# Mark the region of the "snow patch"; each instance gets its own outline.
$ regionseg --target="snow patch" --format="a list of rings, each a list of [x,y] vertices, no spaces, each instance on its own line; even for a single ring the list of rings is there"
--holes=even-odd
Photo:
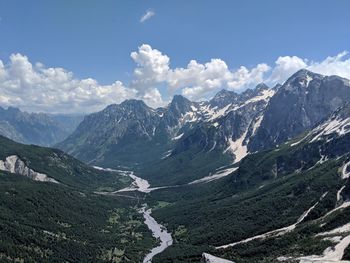
[[[306,78],[306,87],[308,87],[310,83],[313,79],[311,76],[307,75]]]
[[[256,132],[260,126],[262,121],[264,117],[264,115],[260,115],[262,116],[259,116],[257,120],[255,122],[253,126],[252,135],[253,137],[256,133]]]
[[[318,127],[311,133],[316,134],[318,134],[310,141],[313,142],[319,140],[322,136],[329,135],[333,133],[340,135],[338,136],[342,136],[350,132],[350,118],[342,119],[337,118],[328,121],[322,124]]]
[[[248,100],[243,104],[246,105],[250,103],[259,101],[263,100],[267,101],[275,94],[275,90],[271,89],[265,89],[267,90],[263,90],[259,95]]]
[[[165,159],[171,155],[172,154],[172,150],[170,150],[166,152],[165,153],[163,157],[161,157],[161,159]]]
[[[211,116],[208,121],[212,121],[216,119],[225,115],[227,110],[233,105],[231,104],[229,104],[224,107],[225,108],[220,109],[217,111],[211,114]]]
[[[245,139],[248,132],[248,127],[247,129],[242,135],[242,136],[235,141],[232,140],[232,138],[228,138],[229,146],[224,152],[225,153],[228,151],[230,151],[235,157],[234,163],[236,163],[243,159],[248,153],[247,146],[248,145],[243,145]]]
[[[341,193],[345,187],[345,185],[341,187],[337,192],[337,202],[339,202],[341,198]]]
[[[340,227],[334,229],[330,231],[320,233],[315,236],[322,236],[333,235],[337,234],[346,233],[350,232],[350,223],[348,223]]]
[[[179,140],[181,138],[183,138],[181,137],[185,134],[183,133],[182,133],[178,135],[171,140]]]
[[[349,178],[350,174],[350,172],[347,172],[348,166],[350,165],[350,161],[344,165],[342,169],[342,179],[346,179]]]

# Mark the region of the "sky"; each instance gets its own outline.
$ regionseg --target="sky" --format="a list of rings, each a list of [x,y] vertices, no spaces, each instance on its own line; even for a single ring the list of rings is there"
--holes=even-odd
[[[192,100],[208,99],[223,88],[240,92],[248,88],[253,88],[262,81],[271,86],[283,82],[298,69],[305,68],[326,75],[334,74],[350,78],[350,20],[350,1],[346,0],[220,0],[216,1],[198,0],[153,0],[104,1],[80,0],[40,1],[0,0],[0,107],[15,106],[27,111],[58,113],[87,113],[100,110],[110,104],[133,98],[142,99],[152,107],[165,106],[175,94],[181,94]]]

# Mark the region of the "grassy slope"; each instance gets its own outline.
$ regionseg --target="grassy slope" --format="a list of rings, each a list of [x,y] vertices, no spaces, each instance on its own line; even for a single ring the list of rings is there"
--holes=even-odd
[[[83,163],[59,150],[31,145],[23,145],[10,140],[4,137],[0,136],[0,159],[4,161],[7,156],[16,155],[27,164],[26,165],[37,172],[44,173],[65,185],[77,188],[89,190],[114,190],[122,188],[130,184],[130,179],[114,173],[99,171],[88,166]]]

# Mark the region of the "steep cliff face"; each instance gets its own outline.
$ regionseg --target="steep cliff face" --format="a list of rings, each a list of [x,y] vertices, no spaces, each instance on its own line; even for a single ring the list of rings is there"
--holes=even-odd
[[[155,109],[150,108],[142,101],[132,100],[126,101],[118,105],[111,105],[102,111],[87,116],[77,129],[68,139],[57,145],[61,149],[86,162],[96,165],[115,168],[122,166],[141,170],[146,173],[147,178],[159,182],[164,181],[163,171],[167,170],[170,175],[176,177],[183,176],[182,180],[172,183],[183,183],[198,179],[200,175],[206,176],[220,167],[235,164],[239,162],[250,153],[273,148],[290,140],[302,133],[312,130],[318,123],[327,118],[338,108],[350,101],[350,84],[349,80],[334,76],[325,76],[305,70],[300,70],[294,74],[282,85],[277,85],[272,89],[262,83],[254,89],[249,89],[239,94],[235,92],[223,90],[219,92],[209,101],[193,102],[177,94],[167,107]]]
[[[350,101],[350,81],[336,76],[325,76],[311,72],[307,70],[300,70],[293,75],[282,85],[271,99],[265,111],[263,120],[255,136],[250,141],[248,149],[253,152],[259,150],[271,148],[288,140],[303,132],[313,128],[319,122],[326,118],[339,107]]]
[[[78,127],[74,133],[56,146],[84,161],[100,165],[125,165],[130,166],[144,162],[157,161],[164,158],[166,152],[180,153],[187,150],[188,141],[192,142],[190,148],[202,148],[206,151],[218,150],[223,154],[232,155],[237,162],[247,153],[240,149],[246,147],[249,138],[255,131],[261,121],[261,116],[270,99],[276,92],[264,84],[260,84],[253,90],[248,90],[240,94],[231,91],[221,90],[212,100],[205,102],[193,102],[180,95],[176,95],[168,106],[164,108],[153,109],[147,106],[143,101],[135,100],[129,100],[117,105],[111,105],[99,112],[86,116],[83,122]],[[199,132],[203,135],[198,136]]]

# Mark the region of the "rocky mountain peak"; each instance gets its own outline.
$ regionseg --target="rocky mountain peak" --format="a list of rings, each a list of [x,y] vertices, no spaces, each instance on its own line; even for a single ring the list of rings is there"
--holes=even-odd
[[[147,106],[143,100],[131,99],[129,99],[124,101],[119,105],[122,107],[128,109],[149,109],[151,108]]]
[[[212,107],[216,107],[221,108],[231,103],[237,103],[239,99],[239,95],[236,92],[227,90],[225,89],[223,89],[217,93],[209,102]]]
[[[256,87],[255,90],[260,91],[269,89],[269,86],[262,82],[263,83],[259,83]]]
[[[325,78],[324,77],[324,76],[313,72],[306,69],[301,69],[295,73],[289,78],[287,80],[283,85],[282,88],[286,89],[287,90],[297,91],[299,89],[303,89],[308,88],[311,83],[318,83]]]
[[[170,104],[170,106],[176,105],[180,105],[184,106],[191,105],[192,103],[192,102],[183,96],[181,95],[174,95],[174,96]]]

